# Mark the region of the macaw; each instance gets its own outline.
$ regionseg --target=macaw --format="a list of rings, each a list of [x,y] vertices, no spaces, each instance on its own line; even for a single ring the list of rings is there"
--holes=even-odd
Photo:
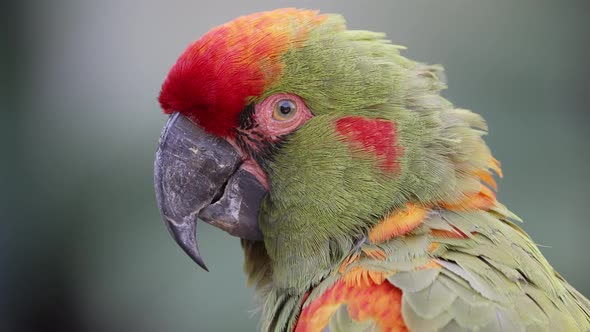
[[[527,234],[515,224],[520,219],[497,200],[495,175],[502,177],[501,167],[481,137],[487,132],[486,122],[476,113],[455,107],[439,93],[446,87],[441,66],[418,63],[400,55],[402,47],[391,44],[381,33],[347,30],[342,16],[297,9],[280,9],[241,17],[215,28],[187,47],[171,69],[162,86],[158,101],[169,118],[161,135],[155,162],[155,190],[162,217],[175,240],[196,263],[207,269],[197,247],[196,224],[201,219],[241,239],[245,260],[245,273],[261,301],[261,331],[590,331],[590,302],[553,269]]]

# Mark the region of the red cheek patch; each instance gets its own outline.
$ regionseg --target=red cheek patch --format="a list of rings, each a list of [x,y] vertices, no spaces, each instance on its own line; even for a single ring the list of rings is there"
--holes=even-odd
[[[399,159],[403,154],[403,148],[397,144],[397,135],[395,122],[377,119],[370,119],[358,116],[350,116],[341,118],[336,121],[336,130],[352,147],[361,149],[374,154],[382,160],[379,166],[382,170],[395,173],[399,172]]]

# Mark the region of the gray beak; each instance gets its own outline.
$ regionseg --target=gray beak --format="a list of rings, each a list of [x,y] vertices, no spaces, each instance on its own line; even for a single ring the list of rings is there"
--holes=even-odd
[[[201,219],[235,236],[250,240],[263,240],[258,224],[258,215],[261,203],[267,191],[252,174],[240,168],[241,162],[240,154],[225,140],[207,133],[197,125],[179,113],[174,113],[170,117],[162,132],[156,154],[154,176],[157,202],[163,219],[175,241],[198,265],[207,270],[199,251],[196,236],[197,219]]]

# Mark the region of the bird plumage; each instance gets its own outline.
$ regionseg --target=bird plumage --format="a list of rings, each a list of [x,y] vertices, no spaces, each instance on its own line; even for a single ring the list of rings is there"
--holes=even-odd
[[[494,174],[502,176],[500,166],[481,137],[487,133],[486,123],[477,113],[455,107],[439,93],[447,86],[440,66],[418,63],[400,55],[401,46],[393,45],[377,32],[347,30],[342,17],[304,10],[284,9],[246,16],[215,29],[186,50],[163,85],[160,101],[166,113],[180,112],[211,133],[231,141],[234,134],[256,126],[255,106],[278,94],[293,94],[302,100],[313,115],[294,130],[275,138],[261,137],[266,146],[248,149],[239,144],[246,158],[255,159],[268,178],[268,188],[258,218],[264,242],[242,239],[246,273],[261,302],[261,330],[266,331],[497,331],[590,330],[590,303],[553,270],[529,237],[514,223],[520,220],[496,199]]]

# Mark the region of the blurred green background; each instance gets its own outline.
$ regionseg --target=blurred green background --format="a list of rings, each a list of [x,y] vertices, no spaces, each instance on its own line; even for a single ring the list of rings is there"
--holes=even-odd
[[[200,248],[212,272],[203,272],[183,254],[168,235],[155,206],[152,179],[153,156],[164,118],[155,99],[166,73],[187,45],[211,28],[243,14],[287,6],[313,8],[344,14],[350,28],[384,31],[393,42],[409,47],[405,54],[413,59],[445,65],[450,87],[444,94],[458,106],[475,110],[487,119],[491,130],[487,140],[504,169],[505,177],[500,183],[499,198],[526,221],[524,226],[556,269],[585,295],[590,296],[589,222],[588,217],[590,142],[588,98],[590,82],[590,3],[586,1],[462,1],[458,0],[402,1],[192,1],[58,0],[3,2],[2,87],[2,116],[0,122],[2,135],[0,211],[0,329],[4,331],[252,331],[257,325],[256,307],[242,273],[242,256],[238,240],[207,225],[200,225]]]

